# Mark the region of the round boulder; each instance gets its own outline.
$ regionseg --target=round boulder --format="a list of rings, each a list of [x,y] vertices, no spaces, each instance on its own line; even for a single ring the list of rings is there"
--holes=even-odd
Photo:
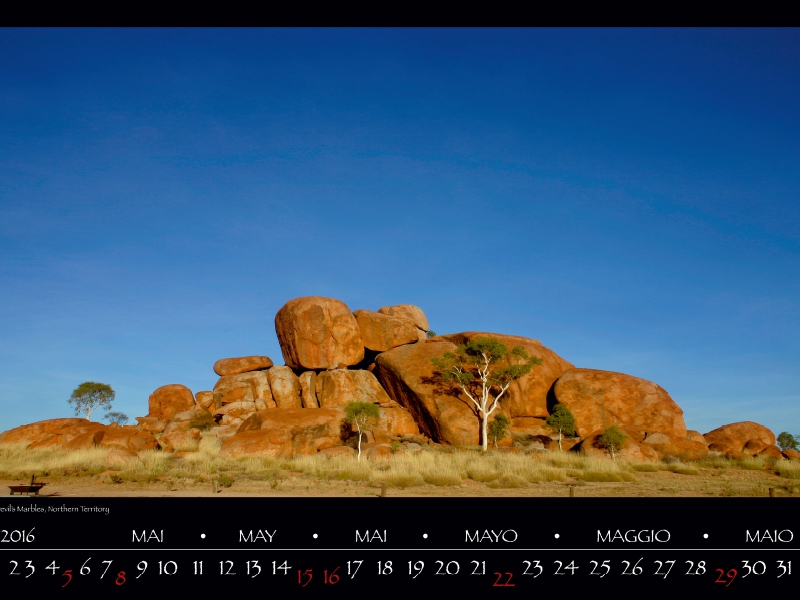
[[[304,370],[333,368],[340,364],[350,366],[358,364],[364,357],[364,350],[358,324],[347,306],[339,300],[314,296],[293,299],[286,303],[278,312],[275,319],[276,332],[286,364],[293,369]]]
[[[675,438],[686,438],[687,433],[682,410],[663,388],[652,382],[625,374],[607,371],[574,368],[564,372],[554,385],[554,393],[556,401],[568,407],[575,417],[577,435],[585,437],[598,430],[604,430],[613,424],[629,429],[637,429],[644,433],[660,432]]]

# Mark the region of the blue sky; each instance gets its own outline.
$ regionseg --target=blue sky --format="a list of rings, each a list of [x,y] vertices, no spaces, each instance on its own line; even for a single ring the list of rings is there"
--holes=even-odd
[[[681,405],[689,428],[706,432],[724,423],[753,419],[777,431],[800,433],[800,209],[800,31],[791,29],[565,30],[50,30],[0,29],[0,430],[71,413],[68,396],[84,380],[107,382],[118,392],[115,407],[132,417],[147,414],[147,396],[160,385],[182,382],[194,391],[212,388],[217,358],[263,353],[282,363],[273,316],[288,299],[309,294],[336,297],[354,310],[408,302],[421,306],[437,333],[480,330],[534,337],[577,366],[624,372],[658,382]]]

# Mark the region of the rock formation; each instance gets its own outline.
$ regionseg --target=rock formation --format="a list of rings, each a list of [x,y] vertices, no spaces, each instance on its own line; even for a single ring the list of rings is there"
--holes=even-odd
[[[629,436],[618,456],[629,460],[650,461],[667,457],[696,461],[712,450],[736,459],[748,456],[800,459],[800,452],[778,450],[775,435],[764,426],[751,422],[731,423],[705,434],[686,430],[682,410],[661,386],[623,373],[577,368],[538,341],[518,336],[470,331],[427,338],[430,322],[418,306],[404,304],[353,312],[342,301],[312,295],[287,301],[275,317],[276,332],[286,364],[275,366],[267,355],[218,359],[212,369],[219,377],[212,390],[193,393],[180,384],[162,386],[149,395],[149,413],[134,426],[105,425],[78,418],[56,419],[21,426],[0,434],[0,443],[26,444],[32,448],[60,447],[72,449],[109,447],[108,465],[124,465],[143,450],[183,450],[196,448],[202,438],[199,427],[215,426],[208,431],[222,440],[222,455],[229,457],[256,455],[286,458],[304,454],[350,457],[355,433],[344,419],[344,406],[353,400],[378,404],[381,418],[365,436],[364,455],[373,460],[385,460],[398,447],[390,445],[401,441],[406,451],[419,451],[420,444],[435,443],[474,447],[480,443],[480,418],[475,408],[457,387],[445,384],[430,360],[480,336],[494,337],[511,349],[519,345],[542,362],[509,386],[495,414],[511,417],[510,433],[498,445],[515,445],[529,452],[557,449],[556,434],[545,423],[554,402],[565,404],[575,416],[578,437],[562,439],[562,448],[594,456],[606,455],[596,442],[604,429],[616,424]]]

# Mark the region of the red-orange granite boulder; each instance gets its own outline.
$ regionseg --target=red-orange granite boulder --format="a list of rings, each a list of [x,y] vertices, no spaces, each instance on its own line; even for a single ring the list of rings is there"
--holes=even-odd
[[[783,459],[783,454],[780,449],[775,445],[771,445],[765,447],[758,455],[766,458],[770,458]]]
[[[268,372],[270,385],[272,392],[272,396],[276,403],[278,409],[285,409],[302,408],[301,390],[302,390],[298,376],[287,366],[272,367]]]
[[[638,443],[629,437],[623,441],[623,447],[616,454],[616,458],[620,458],[633,462],[657,462],[659,457],[655,449],[643,443]],[[600,447],[598,439],[602,434],[602,431],[595,431],[583,439],[579,444],[575,445],[572,449],[590,457],[609,457],[612,455],[605,449]]]
[[[319,408],[319,403],[316,394],[316,373],[313,371],[306,371],[299,376],[299,380],[301,388],[301,400],[303,408]]]
[[[358,324],[347,306],[339,300],[315,296],[292,299],[278,311],[275,320],[276,331],[286,365],[294,369],[321,369],[334,368],[341,363],[347,366],[356,365],[364,359],[364,350]]]
[[[687,461],[699,460],[708,454],[708,449],[705,444],[688,438],[681,438],[670,436],[664,433],[656,432],[648,435],[641,443],[650,447],[656,451],[661,458],[672,457]]]
[[[363,344],[366,349],[379,352],[385,351],[398,346],[419,341],[418,329],[410,321],[367,310],[356,310],[353,314],[358,324]]]
[[[409,322],[419,329],[426,332],[430,329],[427,318],[421,308],[413,305],[405,304],[382,307],[378,310],[379,313],[404,320]]]
[[[735,453],[742,453],[746,444],[751,440],[757,440],[768,446],[774,445],[776,441],[774,434],[766,427],[755,422],[743,421],[724,425],[703,435],[710,449],[728,454]]]
[[[24,425],[8,430],[0,434],[0,444],[10,444],[25,443],[29,444],[33,442],[38,441],[44,436],[62,428],[90,422],[82,418],[62,418],[45,420]]]
[[[273,366],[273,362],[268,356],[244,356],[246,357],[229,358],[221,359],[215,362],[213,369],[216,374],[220,376],[226,376],[267,369]]]
[[[221,455],[231,458],[248,455],[290,458],[296,455],[315,454],[320,450],[342,444],[344,411],[336,408],[321,408],[313,410],[293,408],[295,409],[276,409],[256,412],[240,426],[238,432],[223,443],[221,449]]]
[[[395,404],[371,372],[363,370],[336,369],[319,373],[316,377],[316,397],[321,407],[344,407],[346,403],[353,401],[378,403],[387,406]]]
[[[199,391],[195,395],[196,404],[204,410],[209,411],[213,408],[214,404],[213,395],[213,391]]]
[[[782,451],[783,457],[790,460],[800,460],[800,454],[797,450],[791,449],[787,449]]]
[[[479,444],[480,421],[474,412],[468,399],[442,382],[431,361],[431,357],[441,357],[445,352],[456,350],[456,345],[446,341],[437,341],[433,343],[419,343],[400,346],[379,354],[376,359],[375,374],[390,397],[411,413],[421,432],[434,441],[460,446],[474,446]]]
[[[521,346],[530,354],[542,360],[542,364],[533,366],[531,372],[511,384],[501,399],[501,405],[511,418],[528,417],[546,418],[549,414],[547,404],[547,395],[553,384],[566,370],[574,368],[572,364],[562,358],[536,340],[518,336],[481,332],[464,332],[439,336],[430,340],[443,339],[456,345],[464,344],[478,337],[490,337],[498,340],[510,350],[517,346]],[[508,361],[500,361],[497,366],[508,366]]]
[[[178,413],[189,409],[195,407],[195,400],[191,390],[185,386],[180,384],[170,384],[159,388],[152,393],[149,398],[149,412],[148,417],[165,421],[169,421],[171,417]]]
[[[676,438],[686,438],[687,433],[682,410],[663,388],[652,382],[625,374],[607,371],[575,368],[565,371],[555,383],[554,394],[557,401],[568,407],[575,417],[577,435],[585,437],[598,430],[603,430],[613,425],[639,430],[644,433],[660,432]]]

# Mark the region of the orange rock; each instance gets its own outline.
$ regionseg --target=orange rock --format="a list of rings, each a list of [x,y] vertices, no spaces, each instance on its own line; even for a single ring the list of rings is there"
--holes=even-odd
[[[530,417],[519,417],[512,418],[510,428],[513,435],[522,436],[529,436],[534,437],[539,436],[558,437],[556,433],[546,425],[545,419]]]
[[[419,429],[410,413],[399,405],[394,403],[394,406],[379,408],[380,416],[377,423],[372,430],[373,437],[377,443],[389,443],[398,437],[406,435],[419,435]]]
[[[135,417],[138,423],[138,427],[142,430],[154,434],[163,432],[167,426],[167,422],[160,419],[149,417]]]
[[[782,452],[784,458],[792,460],[800,460],[800,454],[797,450],[791,449],[787,449]]]
[[[301,391],[301,387],[299,379],[288,366],[278,366],[273,368],[268,371],[270,386],[272,391],[272,395],[279,409],[284,409],[302,408]]]
[[[700,432],[693,430],[688,430],[686,437],[688,440],[697,442],[701,443],[706,446],[707,446],[706,440]]]
[[[222,376],[226,376],[267,369],[273,366],[273,362],[269,357],[263,356],[248,356],[244,357],[220,359],[214,364],[213,369],[216,374]]]
[[[411,323],[416,327],[426,332],[430,329],[428,321],[423,311],[418,307],[413,305],[403,304],[383,307],[378,310],[379,313],[405,320]]]
[[[187,387],[180,384],[171,384],[159,388],[152,393],[149,398],[149,417],[167,421],[175,414],[194,407],[195,401],[192,393]]]
[[[758,455],[767,458],[774,458],[781,459],[783,458],[783,454],[779,448],[775,445],[771,445],[765,447]]]
[[[126,465],[137,458],[134,452],[120,448],[115,448],[106,456],[105,463],[110,466],[122,466]]]
[[[202,435],[198,429],[190,429],[186,431],[176,431],[170,434],[166,434],[159,440],[167,443],[172,450],[170,451],[180,451],[188,448],[192,449],[195,448],[201,439]]]
[[[154,436],[147,432],[120,428],[118,429],[107,429],[99,444],[102,447],[110,447],[121,448],[136,453],[146,450],[155,450],[159,448],[158,442]]]
[[[348,366],[358,364],[365,356],[359,328],[355,318],[345,304],[338,300],[315,296],[292,299],[278,311],[275,320],[276,331],[286,365],[295,369],[324,369],[335,367],[341,363]]]
[[[562,358],[536,340],[517,336],[478,332],[465,332],[437,337],[458,345],[464,344],[478,337],[494,337],[507,346],[509,350],[516,346],[522,346],[528,353],[541,359],[543,364],[533,366],[531,372],[511,384],[501,400],[501,405],[511,418],[526,417],[546,418],[549,414],[547,404],[547,395],[553,384],[567,369],[572,369],[573,365]],[[506,366],[508,362],[502,361],[499,366]]]
[[[478,446],[480,421],[471,408],[468,399],[441,382],[441,378],[435,373],[431,358],[442,356],[445,352],[455,350],[456,346],[450,342],[440,341],[433,343],[413,344],[397,347],[377,355],[375,373],[388,395],[411,413],[421,432],[435,441],[460,446]]]
[[[245,402],[250,403],[254,403],[255,399],[252,388],[246,384],[239,384],[218,389],[213,392],[214,396],[214,402],[211,411],[213,413],[227,405]]]
[[[632,462],[658,462],[658,455],[655,449],[643,443],[640,444],[629,438],[624,441],[623,448],[615,456]],[[599,430],[592,433],[581,441],[574,449],[587,456],[594,457],[610,457],[611,455],[604,449],[599,447],[598,442],[598,438],[602,435],[602,431]]]
[[[20,426],[6,431],[0,434],[0,444],[6,444],[29,443],[40,440],[45,435],[66,426],[70,426],[83,423],[88,423],[88,420],[80,418],[63,418],[46,420]]]
[[[269,379],[269,371],[256,371],[221,377],[214,386],[214,406],[219,407],[232,402],[244,401],[253,402],[260,399],[268,402],[273,399]],[[249,387],[250,392],[246,392]]]
[[[236,435],[226,440],[221,447],[221,455],[231,458],[246,455],[258,455],[285,458],[290,458],[295,455],[314,454],[320,450],[334,446],[341,445],[344,413],[341,409],[323,408],[317,410],[295,409],[260,410],[242,423]]]
[[[50,431],[30,444],[29,448],[61,447],[65,447],[74,449],[83,448],[89,448],[100,443],[106,431],[106,426],[101,423],[81,419],[82,422],[65,425],[58,429]]]
[[[743,452],[743,443],[736,439],[730,436],[722,434],[718,434],[713,437],[713,441],[709,440],[708,450],[712,451],[724,453],[732,458],[739,458],[747,456]]]
[[[356,310],[353,314],[358,324],[364,347],[373,351],[382,352],[398,346],[415,342],[419,340],[418,330],[410,321],[367,310]]]
[[[663,433],[658,432],[649,434],[641,443],[649,446],[655,450],[661,458],[670,457],[678,458],[684,461],[689,461],[698,460],[704,457],[708,454],[708,450],[705,444],[697,441],[691,440],[687,438],[680,438],[667,435]]]
[[[766,445],[774,445],[776,441],[774,434],[767,428],[757,423],[748,421],[726,424],[704,435],[704,438],[709,445],[709,449],[715,450],[727,453],[734,452],[742,452],[746,443],[750,440],[760,440]]]
[[[218,409],[215,409],[214,414],[215,418],[221,415],[227,415],[232,418],[247,418],[256,412],[256,407],[255,402],[232,402],[234,403],[227,404]],[[231,420],[226,420],[225,424],[229,423]]]
[[[306,371],[299,376],[299,379],[301,387],[301,396],[302,406],[305,408],[319,408],[319,403],[316,394],[316,373],[313,371]]]
[[[213,398],[213,391],[203,391],[195,393],[195,399],[197,406],[207,411],[210,411],[214,405]]]
[[[395,404],[383,389],[374,375],[368,371],[358,370],[337,369],[330,371],[321,372],[316,378],[316,396],[321,407],[343,407],[350,401],[371,402],[388,406]]]
[[[362,444],[362,454],[367,458],[372,461],[382,462],[390,459],[394,454],[389,443],[376,443],[374,444]]]
[[[742,451],[746,454],[753,456],[760,454],[760,453],[771,445],[767,444],[760,440],[752,439],[747,441]]]
[[[575,417],[577,434],[583,438],[597,430],[603,430],[612,425],[617,425],[637,429],[645,433],[660,432],[678,438],[685,438],[687,432],[681,409],[663,388],[649,381],[621,373],[588,369],[570,369],[563,373],[554,385],[554,393],[557,401],[567,406]]]

